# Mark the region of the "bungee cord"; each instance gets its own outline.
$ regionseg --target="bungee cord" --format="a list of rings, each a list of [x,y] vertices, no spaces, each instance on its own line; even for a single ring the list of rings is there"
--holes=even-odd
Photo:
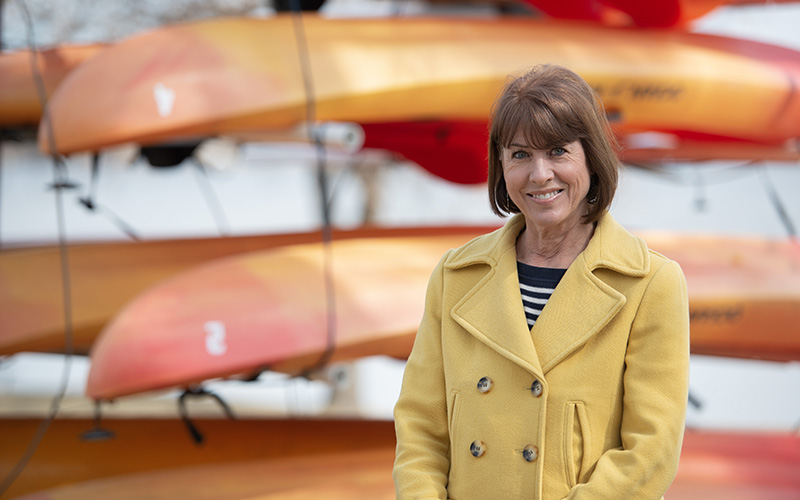
[[[115,213],[108,208],[97,202],[97,190],[99,183],[99,165],[100,155],[96,151],[92,156],[89,192],[87,196],[77,198],[79,202],[90,211],[102,214],[131,239],[135,241],[140,241],[139,237],[131,225],[127,223]]]
[[[222,204],[214,189],[209,176],[208,171],[204,163],[194,155],[189,157],[191,162],[196,168],[196,173],[195,177],[198,184],[216,224],[219,234],[224,237],[228,237],[232,234],[229,222]]]
[[[761,169],[761,179],[767,195],[771,202],[790,240],[796,241],[797,237],[797,231],[790,215],[769,176],[769,174],[765,167]]]
[[[337,334],[337,326],[336,297],[333,273],[332,229],[328,192],[329,180],[327,171],[326,152],[319,127],[316,123],[316,102],[313,83],[313,77],[300,0],[290,0],[291,15],[293,19],[295,38],[306,101],[306,118],[309,141],[314,145],[316,154],[316,175],[321,207],[322,225],[321,229],[323,249],[323,273],[326,307],[326,348],[314,365],[304,369],[300,376],[307,377],[325,367],[330,361],[335,349]]]
[[[40,424],[22,456],[0,484],[0,498],[9,489],[28,464],[43,439],[46,432],[58,413],[68,387],[74,351],[71,288],[69,265],[69,257],[67,244],[63,196],[63,189],[75,186],[69,181],[63,159],[56,154],[55,143],[52,125],[47,116],[47,95],[40,69],[38,65],[38,50],[36,46],[32,18],[24,0],[17,0],[22,14],[25,20],[28,47],[31,54],[31,68],[43,113],[42,118],[49,130],[51,156],[53,160],[53,187],[55,196],[62,286],[65,342],[63,368],[59,387],[52,399],[49,411],[46,417]]]

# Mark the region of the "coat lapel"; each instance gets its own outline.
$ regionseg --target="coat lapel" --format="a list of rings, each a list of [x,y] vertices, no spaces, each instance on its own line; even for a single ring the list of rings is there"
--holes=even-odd
[[[515,253],[512,249],[497,264],[490,269],[481,281],[456,304],[452,310],[452,316],[460,325],[474,336],[508,359],[538,376],[542,376],[543,372],[529,331],[522,303],[517,275]]]
[[[633,276],[641,276],[647,273],[650,264],[645,243],[625,230],[607,213],[599,222],[589,246],[576,258],[547,304],[533,329],[528,331],[520,294],[516,263],[515,241],[524,224],[524,219],[517,215],[503,228],[485,238],[477,244],[465,246],[446,266],[450,269],[458,269],[479,264],[484,265],[486,272],[480,281],[467,292],[451,311],[452,318],[469,333],[508,359],[537,375],[542,376],[565,357],[582,345],[612,319],[625,303],[625,296],[596,276],[592,271],[602,267]]]
[[[510,220],[503,228],[483,238],[478,244],[465,247],[447,265],[451,270],[480,265],[485,274],[452,308],[451,317],[468,332],[503,356],[538,376],[543,374],[528,328],[521,299],[517,274],[515,244],[517,236],[524,225],[524,220],[520,215]]]
[[[577,349],[608,323],[625,303],[624,295],[603,283],[590,272],[586,271],[585,266],[572,264],[564,276],[531,331],[542,368],[545,373],[572,352]]]
[[[546,373],[572,352],[584,344],[596,333],[606,326],[626,302],[625,295],[602,280],[593,272],[601,267],[623,274],[633,276],[645,276],[649,269],[649,254],[644,242],[626,231],[607,213],[598,223],[595,233],[586,249],[576,258],[563,277],[532,330],[532,334],[542,368]]]

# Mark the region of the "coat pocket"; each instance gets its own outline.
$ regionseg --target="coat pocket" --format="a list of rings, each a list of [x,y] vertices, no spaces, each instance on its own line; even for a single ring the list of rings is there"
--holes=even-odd
[[[455,477],[455,473],[458,469],[458,462],[460,461],[459,452],[456,448],[460,442],[458,439],[458,425],[461,402],[461,398],[458,391],[453,391],[451,394],[450,413],[449,423],[450,445],[450,466],[449,477],[451,481]]]
[[[564,437],[565,441],[563,447],[566,480],[570,488],[581,482],[581,475],[584,471],[583,462],[590,456],[589,443],[590,445],[588,419],[584,402],[580,401],[567,401],[564,423]]]

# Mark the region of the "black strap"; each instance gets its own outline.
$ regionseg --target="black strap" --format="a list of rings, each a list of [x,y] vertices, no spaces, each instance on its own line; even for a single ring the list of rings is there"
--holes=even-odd
[[[217,225],[217,229],[221,236],[230,236],[231,232],[230,225],[222,205],[213,187],[206,167],[202,161],[195,156],[190,156],[189,158],[198,170],[200,174],[198,178],[198,184],[199,184],[207,205],[213,216]]]
[[[99,184],[99,162],[100,158],[99,153],[94,152],[92,156],[90,184],[89,185],[89,192],[87,196],[78,198],[79,202],[90,211],[102,214],[131,239],[138,242],[140,239],[134,229],[114,212],[96,201],[97,195],[97,187]],[[75,187],[74,185],[69,187]]]
[[[204,441],[204,436],[189,418],[186,406],[186,397],[211,397],[220,405],[230,420],[237,420],[231,409],[219,395],[200,387],[192,387],[185,390],[178,399],[179,407],[179,412],[188,430],[193,441],[198,445],[202,445]]]
[[[761,168],[762,178],[767,194],[787,232],[788,236],[792,239],[797,238],[797,232],[786,208],[772,182],[765,167]]]

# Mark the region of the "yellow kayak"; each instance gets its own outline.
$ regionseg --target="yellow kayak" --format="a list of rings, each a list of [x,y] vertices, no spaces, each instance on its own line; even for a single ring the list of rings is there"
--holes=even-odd
[[[485,176],[485,131],[490,106],[507,77],[537,63],[558,63],[574,69],[593,85],[603,99],[617,131],[636,148],[653,149],[653,140],[641,141],[641,133],[659,133],[655,148],[679,148],[680,143],[719,145],[751,146],[797,155],[797,148],[786,144],[800,133],[800,52],[755,42],[669,30],[616,29],[588,23],[512,18],[478,19],[409,18],[331,19],[304,14],[303,25],[313,89],[314,120],[358,123],[365,127],[367,147],[382,147],[404,153],[427,141],[451,150],[466,142],[480,159],[473,165],[456,164],[443,167],[459,182],[458,170],[477,170],[469,181]],[[50,109],[55,148],[63,154],[96,150],[122,143],[155,144],[198,139],[210,136],[288,130],[308,121],[302,68],[295,37],[297,25],[289,15],[261,19],[227,18],[171,26],[146,33],[110,47],[69,74],[51,100]],[[49,126],[40,126],[40,147],[50,150]],[[410,158],[429,168],[412,154]]]

